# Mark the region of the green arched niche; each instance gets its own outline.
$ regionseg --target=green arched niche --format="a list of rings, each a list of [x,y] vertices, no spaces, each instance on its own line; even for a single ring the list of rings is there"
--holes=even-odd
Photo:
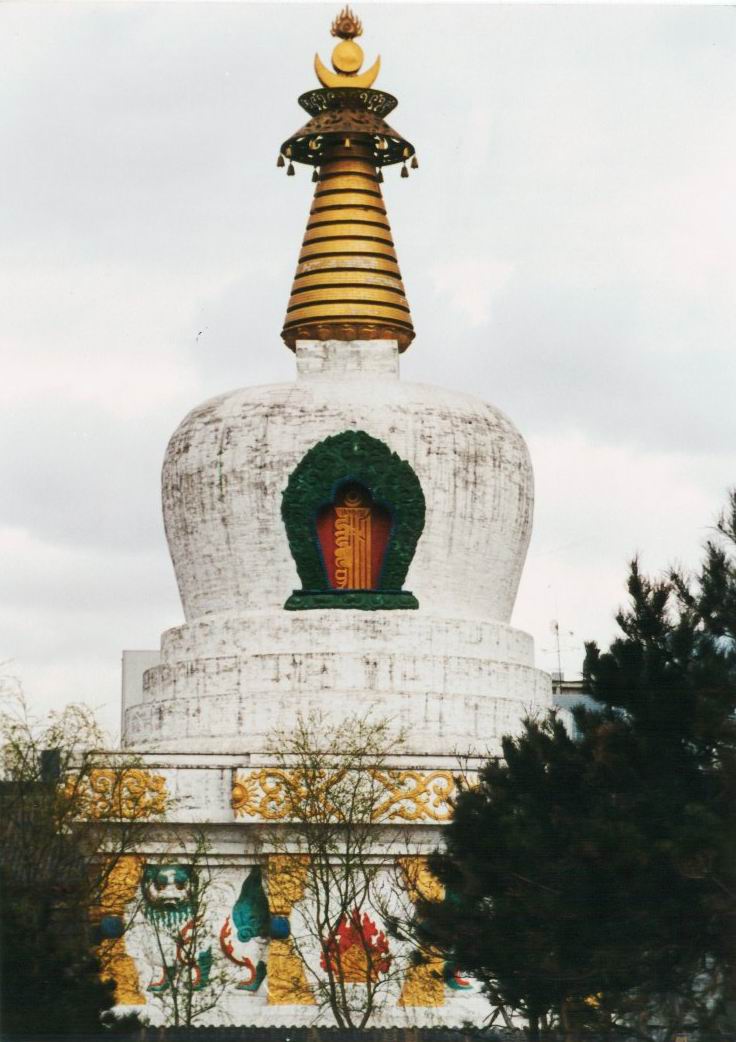
[[[284,606],[289,610],[336,608],[369,610],[418,608],[417,598],[402,587],[424,525],[425,501],[420,482],[411,466],[384,443],[361,430],[348,430],[317,443],[304,456],[291,474],[282,498],[282,515],[290,548],[303,589],[294,591]],[[339,488],[351,481],[367,489],[375,502],[383,505],[391,514],[391,531],[377,588],[369,590],[334,589],[330,586],[317,537],[316,518],[322,507],[333,502]]]

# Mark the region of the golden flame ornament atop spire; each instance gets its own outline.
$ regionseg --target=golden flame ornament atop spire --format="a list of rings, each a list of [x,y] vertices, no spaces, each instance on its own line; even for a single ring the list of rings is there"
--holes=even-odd
[[[407,161],[416,169],[415,149],[383,120],[398,104],[395,97],[371,88],[380,70],[380,56],[366,72],[361,73],[364,55],[354,38],[362,34],[362,23],[346,6],[333,22],[331,32],[340,39],[332,53],[333,74],[315,55],[315,70],[323,89],[311,90],[299,98],[299,103],[313,118],[281,146],[277,165],[287,167],[287,174],[294,175],[294,162],[314,166],[313,178],[317,186],[281,336],[293,350],[298,339],[339,340],[395,339],[403,352],[415,336],[381,192],[382,167],[402,163],[402,177],[408,176]]]
[[[362,35],[362,24],[352,11],[349,6],[345,6],[338,16],[334,20],[331,27],[331,35],[346,40],[351,40]]]

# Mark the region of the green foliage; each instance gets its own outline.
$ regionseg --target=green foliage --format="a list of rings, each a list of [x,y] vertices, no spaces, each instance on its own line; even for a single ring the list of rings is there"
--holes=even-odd
[[[80,909],[79,890],[75,880],[50,887],[45,893],[40,893],[34,878],[24,887],[2,873],[3,906],[0,918],[0,971],[2,975],[2,997],[1,1014],[4,1038],[39,1038],[45,1035],[70,1036],[97,1035],[101,1032],[100,1015],[114,1004],[114,988],[111,982],[101,982],[99,975],[100,966],[92,951],[92,937],[84,911]]]
[[[101,1032],[100,1016],[114,1004],[114,985],[100,980],[101,967],[95,952],[95,930],[89,912],[98,903],[109,872],[137,835],[135,824],[106,822],[98,816],[93,830],[83,825],[90,773],[98,763],[103,739],[89,707],[71,706],[41,722],[30,718],[22,696],[9,678],[2,683],[6,693],[0,712],[0,960],[1,964],[0,1015],[4,1038],[38,1039],[46,1035],[77,1037]],[[124,773],[128,765],[120,764],[114,767]]]
[[[655,1021],[666,1031],[686,1022],[712,1033],[726,1029],[736,986],[736,568],[736,496],[732,495],[717,538],[706,545],[703,566],[694,578],[675,570],[660,582],[645,578],[634,560],[628,582],[630,606],[616,616],[621,633],[606,653],[589,644],[583,673],[595,706],[573,709],[578,735],[573,741],[558,718],[526,721],[521,736],[503,740],[503,760],[486,764],[478,787],[461,793],[447,836],[447,852],[434,857],[433,870],[456,897],[421,910],[434,938],[485,983],[492,1000],[526,1013],[534,1036],[541,1025],[557,1023],[569,1039],[588,1026],[597,1033],[624,1024],[639,1031]]]

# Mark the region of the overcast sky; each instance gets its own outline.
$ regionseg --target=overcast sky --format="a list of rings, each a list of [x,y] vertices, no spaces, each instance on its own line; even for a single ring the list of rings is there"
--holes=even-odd
[[[564,670],[578,673],[584,639],[610,640],[631,554],[656,573],[674,559],[692,565],[736,474],[735,342],[736,326],[736,10],[732,7],[569,7],[358,4],[367,61],[382,54],[380,87],[400,97],[390,122],[417,146],[421,169],[407,181],[388,171],[384,191],[418,336],[403,362],[403,377],[474,392],[505,410],[529,440],[538,484],[535,530],[513,621],[536,638],[538,665],[557,668],[549,620],[560,619]],[[161,630],[183,619],[159,514],[159,471],[168,437],[192,405],[236,386],[292,379],[293,358],[278,337],[313,189],[305,167],[289,180],[274,166],[279,143],[305,121],[296,97],[316,84],[310,64],[316,49],[329,60],[331,5],[149,4],[5,4],[0,7],[0,488],[0,655],[38,709],[82,699],[98,707],[108,728],[118,726],[121,648],[156,648]]]

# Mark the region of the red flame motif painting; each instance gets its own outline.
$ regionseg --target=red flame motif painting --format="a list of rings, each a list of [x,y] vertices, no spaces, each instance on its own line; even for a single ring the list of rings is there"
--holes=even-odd
[[[346,983],[358,983],[375,982],[380,974],[386,973],[390,967],[391,959],[388,942],[385,933],[379,930],[374,921],[365,913],[361,916],[357,909],[351,913],[349,919],[343,915],[336,930],[323,943],[323,950],[320,961],[323,971],[329,968]]]

